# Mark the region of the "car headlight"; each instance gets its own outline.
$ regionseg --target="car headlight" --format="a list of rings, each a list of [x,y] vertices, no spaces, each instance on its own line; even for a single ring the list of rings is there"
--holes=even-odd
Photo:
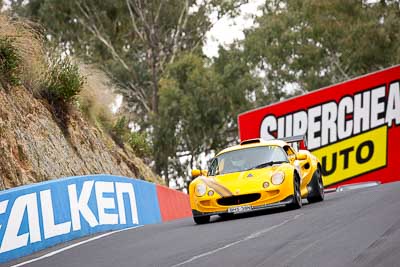
[[[271,180],[272,184],[277,185],[279,185],[283,183],[284,179],[284,173],[280,171],[275,173],[274,173],[271,178]]]
[[[196,195],[200,197],[205,195],[206,191],[206,189],[207,189],[205,184],[204,183],[200,183],[196,185],[195,190]]]

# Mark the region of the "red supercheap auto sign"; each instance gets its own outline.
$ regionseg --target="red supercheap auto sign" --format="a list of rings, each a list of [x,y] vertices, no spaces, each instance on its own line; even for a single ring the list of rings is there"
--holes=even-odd
[[[376,181],[387,182],[400,180],[400,69],[400,65],[370,74],[281,102],[244,113],[239,115],[238,119],[240,140],[255,138],[271,139],[301,135],[307,136],[307,148],[320,159],[324,176],[324,185],[329,186],[352,182]]]

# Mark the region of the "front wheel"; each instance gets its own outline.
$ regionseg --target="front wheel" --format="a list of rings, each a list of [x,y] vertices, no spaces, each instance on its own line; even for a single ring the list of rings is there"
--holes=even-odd
[[[293,201],[292,203],[288,205],[290,209],[300,209],[302,206],[302,201],[300,187],[300,179],[298,175],[296,174],[294,174],[294,186]]]
[[[210,216],[206,216],[208,215],[204,216],[199,216],[193,217],[194,222],[197,224],[204,224],[209,223],[210,219]]]

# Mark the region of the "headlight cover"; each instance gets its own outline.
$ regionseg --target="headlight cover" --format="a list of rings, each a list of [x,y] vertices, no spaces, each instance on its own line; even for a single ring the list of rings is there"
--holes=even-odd
[[[271,180],[272,184],[277,185],[279,185],[283,183],[285,176],[284,178],[284,173],[281,171],[279,171],[277,172],[272,175]]]
[[[196,195],[200,197],[205,195],[207,187],[206,186],[204,183],[200,183],[196,185],[195,190]]]

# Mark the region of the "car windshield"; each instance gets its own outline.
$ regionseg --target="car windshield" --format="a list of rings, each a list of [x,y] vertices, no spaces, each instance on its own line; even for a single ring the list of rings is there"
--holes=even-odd
[[[216,157],[211,161],[208,174],[211,175],[219,175],[228,173],[237,172],[253,169],[259,168],[263,168],[274,164],[288,162],[287,156],[281,147],[277,146],[258,146],[260,147],[255,147],[236,150],[224,153]]]

